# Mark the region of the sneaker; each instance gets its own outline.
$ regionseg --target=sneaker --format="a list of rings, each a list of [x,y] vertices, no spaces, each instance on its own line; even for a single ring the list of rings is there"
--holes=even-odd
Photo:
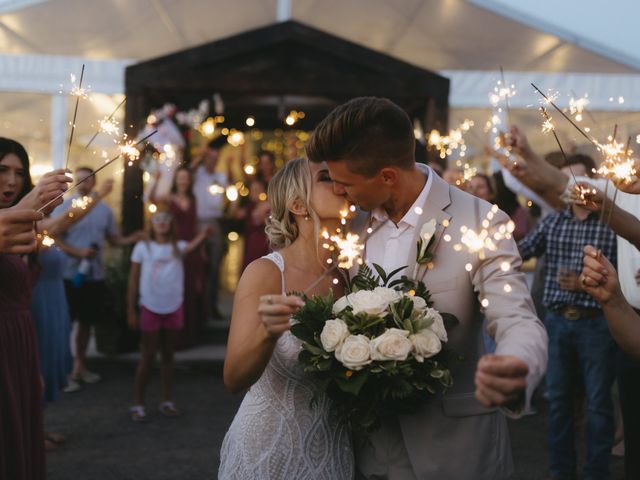
[[[129,411],[131,420],[135,422],[142,422],[146,421],[146,414],[145,407],[141,405],[135,405],[130,407]]]
[[[102,378],[99,374],[92,372],[88,370],[84,370],[83,372],[77,375],[72,378],[77,381],[79,380],[85,383],[90,384],[94,384],[100,382]]]
[[[63,388],[63,392],[68,393],[73,393],[82,390],[82,385],[81,387],[80,383],[70,376],[69,375],[67,386]]]

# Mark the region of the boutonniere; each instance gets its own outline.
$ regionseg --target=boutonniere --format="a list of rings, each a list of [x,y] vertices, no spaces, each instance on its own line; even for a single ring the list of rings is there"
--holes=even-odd
[[[422,265],[431,262],[434,257],[432,249],[435,236],[434,237],[437,225],[435,219],[431,219],[422,226],[417,244],[416,263]]]

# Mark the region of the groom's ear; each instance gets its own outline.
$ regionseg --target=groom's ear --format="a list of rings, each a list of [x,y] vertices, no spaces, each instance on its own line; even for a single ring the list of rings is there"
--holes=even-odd
[[[304,216],[308,215],[308,210],[301,199],[297,198],[292,203],[289,207],[289,211],[295,215],[300,216]]]
[[[383,183],[388,186],[392,186],[397,182],[399,174],[398,175],[398,170],[392,167],[385,167],[379,171],[379,176]]]

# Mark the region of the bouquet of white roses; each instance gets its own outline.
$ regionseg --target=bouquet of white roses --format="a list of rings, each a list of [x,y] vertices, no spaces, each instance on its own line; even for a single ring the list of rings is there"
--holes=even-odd
[[[430,294],[423,283],[410,280],[405,276],[394,281],[390,279],[402,269],[386,274],[380,266],[374,265],[377,275],[364,264],[349,286],[351,292],[334,302],[332,295],[308,299],[305,305],[293,318],[298,321],[291,328],[292,333],[303,341],[299,359],[306,371],[314,376],[321,390],[330,396],[339,412],[358,431],[372,431],[378,428],[384,414],[413,413],[438,390],[450,387],[454,383],[448,368],[453,356],[443,348],[448,338],[446,324],[450,327],[457,322],[454,316],[431,309]]]

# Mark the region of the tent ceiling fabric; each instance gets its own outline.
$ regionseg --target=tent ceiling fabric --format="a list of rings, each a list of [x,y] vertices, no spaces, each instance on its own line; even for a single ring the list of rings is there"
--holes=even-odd
[[[558,72],[632,73],[636,70],[561,40],[553,36],[462,0],[292,0],[292,19],[431,70],[494,70],[501,65],[508,70]],[[277,15],[277,0],[244,0],[240,3],[233,0],[156,0],[144,1],[122,0],[57,0],[34,4],[0,16],[0,51],[13,54],[44,54],[79,56],[96,59],[125,58],[145,60],[230,36],[237,33],[273,23]],[[100,21],[95,20],[98,11]]]

